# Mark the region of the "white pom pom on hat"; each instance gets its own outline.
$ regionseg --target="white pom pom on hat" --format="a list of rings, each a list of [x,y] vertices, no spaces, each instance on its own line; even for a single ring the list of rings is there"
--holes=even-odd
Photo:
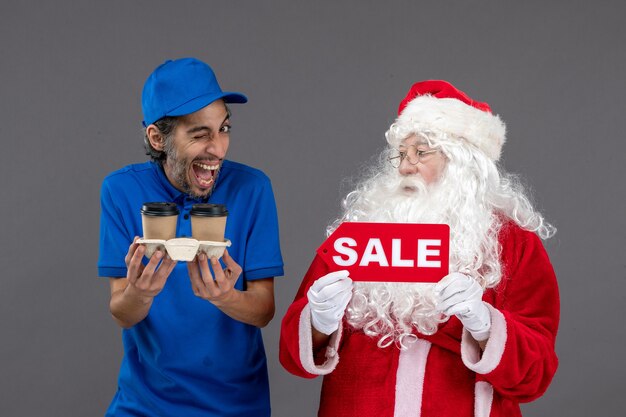
[[[398,111],[399,116],[393,124],[405,131],[439,131],[465,140],[474,145],[496,162],[500,157],[502,147],[506,139],[506,126],[497,115],[492,114],[490,106],[486,103],[475,101],[447,81],[439,80],[427,80],[413,84],[407,95],[400,103]]]

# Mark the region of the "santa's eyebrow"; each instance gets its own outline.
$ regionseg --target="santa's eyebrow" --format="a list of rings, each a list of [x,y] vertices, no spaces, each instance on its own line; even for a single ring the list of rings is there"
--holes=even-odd
[[[420,142],[408,144],[401,143],[399,146],[399,148],[407,148],[413,146],[413,147],[424,146],[430,147],[430,146],[427,142],[423,141],[424,142]]]

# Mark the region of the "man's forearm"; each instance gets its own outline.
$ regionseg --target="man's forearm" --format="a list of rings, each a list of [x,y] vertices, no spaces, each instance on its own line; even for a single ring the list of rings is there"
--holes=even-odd
[[[230,317],[241,322],[258,327],[264,327],[270,322],[274,315],[275,307],[273,289],[273,278],[248,282],[248,288],[245,292],[233,289],[224,299],[211,301],[213,304]]]
[[[150,309],[154,297],[148,297],[142,296],[136,293],[132,286],[126,285],[122,281],[127,279],[121,278],[116,283],[112,283],[112,290],[110,302],[110,311],[115,321],[123,328],[129,328],[141,321],[146,317]]]

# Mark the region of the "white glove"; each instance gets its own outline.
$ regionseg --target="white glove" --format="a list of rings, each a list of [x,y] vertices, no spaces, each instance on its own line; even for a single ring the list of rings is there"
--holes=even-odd
[[[310,307],[312,324],[315,329],[322,333],[329,335],[336,331],[338,328],[348,303],[351,300],[353,284],[348,271],[343,270],[330,273],[316,280],[307,292],[307,296]]]
[[[479,283],[474,279],[461,273],[456,272],[448,275],[435,285],[434,292],[437,298],[437,302],[436,309],[448,316],[456,315],[463,325],[470,333],[475,340],[480,341],[488,340],[490,334],[491,320],[489,309],[482,300],[483,290]]]

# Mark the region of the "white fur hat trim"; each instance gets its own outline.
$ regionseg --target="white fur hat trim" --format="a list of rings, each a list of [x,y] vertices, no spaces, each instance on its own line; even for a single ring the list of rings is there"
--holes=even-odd
[[[394,123],[403,130],[416,131],[437,131],[444,132],[465,140],[478,148],[495,162],[500,158],[501,151],[506,139],[506,129],[505,125],[498,116],[488,112],[480,110],[453,98],[438,98],[428,95],[423,95],[415,98],[408,104]]]

